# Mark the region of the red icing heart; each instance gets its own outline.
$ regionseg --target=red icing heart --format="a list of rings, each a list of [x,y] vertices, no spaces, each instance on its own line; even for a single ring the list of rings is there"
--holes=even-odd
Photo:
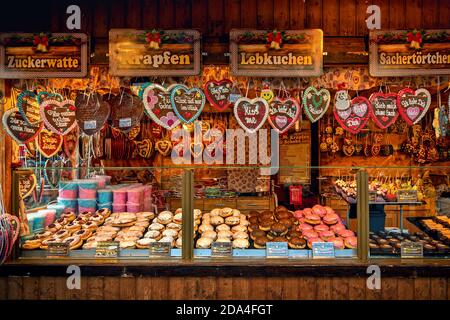
[[[224,111],[232,104],[230,101],[230,95],[232,90],[233,84],[229,79],[224,79],[219,81],[212,80],[207,82],[204,87],[204,91],[207,99],[210,104],[219,111]]]
[[[409,88],[407,88],[398,92],[397,101],[397,105],[399,112],[401,116],[409,126],[418,123],[423,117],[426,113],[430,106],[431,102],[431,96],[428,90],[422,88],[415,90],[415,91]]]
[[[360,132],[365,126],[369,118],[369,108],[370,102],[365,97],[359,96],[351,100],[349,108],[342,112],[342,115],[335,107],[334,112],[335,118],[343,129],[351,133],[356,134]],[[344,115],[344,117],[341,116]]]
[[[291,98],[285,99],[276,98],[271,101],[269,111],[270,116],[268,120],[270,124],[277,132],[281,134],[287,132],[294,124],[297,120],[301,114],[301,108],[299,104],[295,99]]]
[[[396,121],[399,115],[397,104],[397,94],[393,93],[388,93],[386,94],[379,92],[371,95],[370,99],[370,116],[379,128],[386,129]]]

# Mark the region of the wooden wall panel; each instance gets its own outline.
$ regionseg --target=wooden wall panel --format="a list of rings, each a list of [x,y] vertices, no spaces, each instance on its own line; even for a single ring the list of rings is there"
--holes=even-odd
[[[344,36],[348,36],[357,34],[356,30],[357,18],[363,18],[356,15],[356,0],[348,0],[344,2],[345,3],[340,2],[339,11],[339,17],[338,21],[339,27],[339,35]]]
[[[241,14],[241,27],[246,28],[256,28],[257,22],[257,0],[241,0],[241,12],[244,14]]]
[[[274,11],[273,13],[274,27],[280,30],[284,30],[289,29],[290,21],[290,1],[288,0],[278,0],[280,1],[276,1],[275,5],[273,7]]]
[[[356,0],[355,6],[356,4],[355,23],[355,30],[354,34],[358,36],[363,36],[369,33],[368,32],[368,31],[365,20],[367,15],[366,12],[368,6],[371,5],[371,1],[367,0]]]
[[[422,2],[422,12],[423,12],[427,14],[422,14],[422,27],[426,29],[433,29],[438,27],[439,23],[439,1],[437,0],[427,0]],[[450,20],[450,16],[448,16],[448,20]]]
[[[208,14],[208,0],[193,0],[192,3],[191,17],[192,27],[202,32],[202,34],[207,34],[208,30],[208,19],[206,18]]]
[[[390,16],[390,8],[391,10],[390,4],[390,0],[373,0],[372,3],[372,4],[377,5],[380,7],[381,17],[381,29],[387,29],[389,28]]]
[[[212,37],[220,37],[224,35],[225,26],[224,21],[224,0],[208,0],[208,35]]]
[[[439,8],[438,9],[439,13],[438,20],[438,27],[441,28],[450,28],[450,1],[446,0],[439,0],[438,3]]]
[[[231,29],[236,28],[240,28],[241,24],[241,4],[240,0],[225,0],[224,21],[225,29],[224,31],[227,35]],[[245,12],[243,16],[246,16]]]
[[[274,2],[271,0],[259,0],[257,3],[257,28],[273,28],[274,24]]]
[[[323,26],[322,21],[322,0],[311,0],[313,1],[308,1],[308,6],[306,10],[307,16],[307,28],[318,28],[322,29]]]
[[[192,24],[191,21],[191,1],[189,0],[176,0],[175,3],[175,28],[183,29],[190,28]]]
[[[404,1],[396,0],[390,0],[389,3],[390,7],[389,22],[389,28],[394,29],[401,29],[405,28],[405,5]]]
[[[405,8],[404,15],[400,14],[403,11],[399,11],[395,14],[397,15],[401,15],[405,17],[405,27],[411,29],[418,28],[416,29],[421,28],[422,24],[422,16],[425,14],[422,14],[422,0],[410,0],[405,3]]]
[[[158,28],[158,11],[159,5],[158,1],[148,0],[142,0],[142,27],[145,29],[154,29]]]
[[[290,0],[290,10],[289,15],[290,25],[290,29],[304,29],[306,25],[306,2],[302,1],[294,0]]]
[[[174,14],[175,10],[174,5],[174,1],[172,0],[159,0],[158,10],[158,14],[159,18],[158,28],[166,29],[175,27],[174,26]]]
[[[323,27],[324,35],[327,36],[335,36],[339,35],[340,21],[339,19],[340,15],[340,11],[339,0],[324,0],[324,6],[327,6],[322,8]],[[344,19],[340,22],[342,23]]]

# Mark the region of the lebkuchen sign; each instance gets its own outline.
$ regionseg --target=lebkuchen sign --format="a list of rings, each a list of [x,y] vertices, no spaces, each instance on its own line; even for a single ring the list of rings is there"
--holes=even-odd
[[[88,38],[86,34],[80,33],[4,33],[0,35],[0,78],[43,78],[64,77],[79,78],[87,76],[88,62],[89,58],[88,53]]]
[[[201,49],[200,44],[201,36],[199,32],[194,30],[146,30],[124,29],[112,29],[109,33],[109,54],[110,74],[117,76],[182,76],[197,75],[200,73],[201,61]]]
[[[393,31],[387,30],[370,31],[370,74],[373,76],[404,76],[429,75],[450,74],[450,30],[397,30]]]
[[[262,76],[279,77],[318,76],[323,73],[323,33],[321,29],[301,30],[272,31],[235,29],[230,31],[230,51],[231,73],[235,76]]]

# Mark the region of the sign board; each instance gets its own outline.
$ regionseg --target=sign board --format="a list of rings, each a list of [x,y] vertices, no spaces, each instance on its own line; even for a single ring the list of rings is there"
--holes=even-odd
[[[95,255],[95,257],[104,258],[117,258],[119,255],[119,247],[120,243],[117,241],[101,241],[97,243],[97,245]]]
[[[149,256],[152,257],[169,257],[171,252],[171,243],[169,242],[153,242],[149,244]]]
[[[69,252],[69,243],[61,242],[55,242],[51,243],[48,243],[47,256],[48,257],[68,256]]]
[[[288,243],[286,242],[270,242],[266,243],[266,257],[269,258],[284,258],[288,257]]]
[[[231,242],[213,242],[211,248],[211,256],[214,257],[231,257],[232,255],[232,247]]]
[[[89,59],[88,50],[88,38],[86,34],[80,33],[42,33],[38,34],[28,33],[4,33],[0,35],[0,78],[19,78],[23,79],[38,78],[59,78],[64,77],[77,78],[86,77],[88,73],[88,63]]]
[[[231,71],[232,75],[237,76],[274,77],[293,77],[318,76],[323,73],[323,33],[321,29],[279,31],[253,30],[233,29],[230,33],[230,53]]]
[[[402,242],[401,245],[401,258],[423,258],[423,244],[419,242]]]
[[[370,50],[369,54],[370,76],[408,76],[446,74],[450,74],[450,29],[445,30],[384,30],[371,31],[369,40]]]
[[[194,30],[154,30],[150,31],[131,29],[112,29],[109,33],[109,52],[110,74],[116,76],[184,76],[197,75],[200,73],[201,61],[201,36],[199,32]]]
[[[406,190],[401,189],[396,192],[397,197],[397,202],[417,202],[418,200],[418,195],[417,190]]]
[[[280,183],[286,184],[299,183],[310,183],[310,175],[311,151],[310,153],[311,148],[310,144],[311,138],[310,130],[302,130],[304,131],[297,132],[287,135],[280,136],[279,157],[280,161],[279,178]]]
[[[332,242],[313,242],[312,245],[312,250],[313,258],[335,258],[335,254],[334,245]]]

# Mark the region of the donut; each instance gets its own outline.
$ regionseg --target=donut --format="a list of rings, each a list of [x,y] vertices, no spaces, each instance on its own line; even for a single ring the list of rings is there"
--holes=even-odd
[[[330,228],[326,225],[324,224],[320,224],[315,226],[314,227],[314,231],[318,232],[319,233],[323,231],[328,231],[329,229]]]
[[[70,250],[74,250],[79,248],[82,246],[83,242],[80,237],[72,235],[72,236],[66,238],[62,240],[63,242],[68,244]]]
[[[290,230],[287,234],[286,236],[288,240],[291,238],[296,237],[300,237],[301,239],[302,235],[300,231],[292,230]]]
[[[217,226],[224,223],[224,218],[220,216],[213,216],[210,221],[211,225],[216,226]]]
[[[154,230],[150,230],[143,236],[146,238],[151,238],[157,240],[161,239],[162,237],[162,235],[160,231]]]
[[[327,213],[323,218],[323,222],[328,225],[333,225],[337,223],[338,223],[339,219],[338,215],[334,213]]]
[[[219,214],[220,216],[224,218],[229,217],[233,215],[233,209],[228,207],[224,207],[226,208],[223,208]]]
[[[59,218],[54,221],[54,222],[59,224],[63,226],[67,225],[70,222],[65,218]]]
[[[323,206],[319,205],[315,205],[311,208],[312,210],[312,212],[320,217],[322,217],[326,215],[327,213],[326,209]]]
[[[183,223],[182,222],[182,213],[176,213],[173,218],[173,222],[179,224]]]
[[[176,240],[175,244],[176,248],[182,248],[182,237],[180,237]]]
[[[334,246],[335,249],[342,249],[346,246],[344,246],[344,242],[342,238],[336,237],[338,238],[331,239],[327,242],[332,242]]]
[[[144,229],[148,227],[151,224],[147,221],[139,221],[138,219],[134,225],[134,226],[143,227]]]
[[[151,238],[144,238],[136,241],[136,247],[140,249],[146,249],[150,247],[150,243],[155,242],[156,242],[156,240]]]
[[[233,239],[248,239],[248,237],[249,237],[247,232],[237,232],[233,234]]]
[[[67,219],[69,221],[67,222],[71,222],[76,219],[76,214],[73,212],[65,212],[63,213],[62,213],[60,217],[63,218]]]
[[[211,218],[215,216],[219,216],[221,213],[222,209],[218,208],[214,208],[216,209],[211,210],[210,214]]]
[[[297,230],[301,232],[306,231],[313,230],[313,226],[310,225],[306,223],[300,223],[298,227],[297,226]]]
[[[250,244],[248,240],[243,238],[241,238],[233,240],[232,244],[233,248],[240,249],[244,249],[248,248]]]
[[[332,208],[328,206],[324,206],[323,208],[325,209],[327,215],[328,214],[335,214],[335,212]]]
[[[302,237],[308,240],[308,239],[313,238],[318,238],[318,233],[312,230],[308,230],[303,232],[302,233]]]
[[[215,231],[209,230],[207,231],[206,231],[202,233],[202,237],[208,238],[212,238],[210,239],[215,240],[217,237],[217,233]]]
[[[334,236],[335,236],[333,231],[329,230],[324,230],[326,231],[321,231],[319,234],[319,236],[322,240],[327,241],[330,239],[334,238]]]
[[[53,234],[52,232],[48,231],[42,231],[44,232],[37,233],[36,236],[37,239],[42,240],[50,238]]]
[[[229,226],[225,224],[220,224],[222,225],[218,225],[216,228],[216,231],[220,232],[221,231],[230,231],[230,226]]]
[[[70,222],[66,227],[67,230],[71,233],[73,233],[81,229],[82,225],[78,223],[73,221],[74,222]]]
[[[239,217],[241,216],[241,214],[240,210],[236,209],[232,209],[232,216]]]
[[[111,215],[111,211],[109,209],[105,208],[100,208],[102,209],[97,210],[95,213],[100,215],[104,217],[105,219],[109,217]]]
[[[51,232],[54,233],[60,230],[63,226],[58,223],[53,223],[49,224],[46,228],[46,230]]]
[[[78,214],[77,218],[83,218],[87,220],[93,215],[93,213],[88,211],[84,211],[84,212]]]
[[[302,249],[306,248],[307,243],[306,242],[303,238],[297,237],[291,237],[288,242],[288,246],[293,249]]]
[[[92,215],[89,219],[89,221],[91,221],[97,224],[97,225],[101,225],[104,221],[105,220],[103,216],[99,214],[96,214]]]
[[[81,225],[82,229],[87,229],[93,231],[97,229],[98,227],[98,226],[95,222],[91,221],[87,221],[87,222]]]
[[[248,227],[250,223],[249,222],[248,220],[244,220],[240,218],[240,220],[239,225],[243,226]]]
[[[271,241],[265,236],[259,236],[254,239],[254,247],[258,249],[262,249],[266,247],[266,243]]]
[[[64,229],[62,229],[60,230],[55,233],[54,232],[54,236],[59,238],[62,239],[69,237],[70,235],[69,231]]]
[[[273,242],[288,242],[286,238],[282,237],[275,237],[270,241]]]
[[[250,233],[250,237],[253,241],[254,240],[259,237],[265,237],[266,235],[266,233],[264,231],[260,230],[254,230],[254,231]]]
[[[292,217],[292,216],[289,212],[285,211],[283,211],[275,213],[275,216],[278,221],[284,219],[288,219]]]
[[[210,224],[204,224],[200,225],[198,229],[199,233],[201,233],[201,234],[207,231],[214,231],[214,227]]]
[[[343,230],[339,232],[339,236],[343,238],[351,237],[355,235],[353,231],[349,230]]]
[[[196,245],[196,247],[199,248],[210,248],[211,245],[213,241],[213,239],[205,237],[201,237],[197,240]]]
[[[279,219],[279,221],[278,222],[286,226],[288,228],[286,229],[291,229],[293,227],[293,223],[290,218],[282,218],[284,219]]]
[[[181,224],[175,223],[173,222],[168,224],[167,223],[166,228],[176,230],[178,231],[182,229],[182,228]]]
[[[234,232],[247,232],[247,227],[239,224],[240,225],[236,225],[231,228],[231,231]]]
[[[304,217],[303,210],[296,210],[293,215],[295,219],[299,219]]]
[[[160,230],[164,229],[164,225],[161,224],[156,222],[154,222],[148,227],[149,230],[153,230],[162,231]]]
[[[255,231],[256,230],[260,230],[259,225],[259,223],[255,223],[257,224],[251,224],[248,226],[248,230],[251,232]],[[270,225],[269,228],[270,230]]]
[[[337,223],[339,224],[336,224],[330,227],[331,230],[337,235],[343,230],[347,229],[346,228],[343,224]]]
[[[257,216],[252,216],[247,220],[251,223],[249,224],[257,224],[259,221]]]
[[[316,225],[321,223],[321,219],[319,215],[313,213],[309,213],[305,215],[305,222],[312,225]]]
[[[48,244],[51,243],[57,243],[62,241],[61,239],[53,236],[53,237],[48,238],[42,241],[39,247],[39,248],[43,250],[47,250],[48,248]]]
[[[194,219],[200,219],[202,215],[202,211],[199,209],[194,209],[193,212]]]
[[[81,238],[81,240],[85,240],[89,238],[92,234],[92,231],[89,229],[83,229],[79,230],[72,234],[75,236],[77,236]]]
[[[229,231],[219,231],[217,234],[217,238],[231,238],[233,236],[233,232],[232,232],[228,230]]]
[[[275,222],[272,220],[269,219],[261,221],[259,225],[259,229],[263,231],[268,231],[270,230],[272,225]]]
[[[275,223],[273,223],[270,228],[270,235],[274,237],[277,237],[286,235],[288,231],[288,229],[284,224],[277,222]]]
[[[175,238],[178,236],[178,231],[177,231],[173,229],[167,229],[163,231],[162,234],[165,238],[165,236],[169,236]]]
[[[161,223],[161,224],[165,225],[171,222],[172,222],[173,216],[173,214],[169,211],[164,211],[160,213],[157,218],[157,222]]]
[[[356,249],[357,247],[357,237],[353,236],[349,236],[345,238],[344,241],[345,246],[350,249]]]
[[[154,219],[155,215],[153,212],[140,212],[136,213],[136,215],[137,219],[142,218],[147,220]]]
[[[40,247],[42,240],[40,239],[29,239],[31,240],[27,240],[22,244],[21,248],[25,250],[32,250],[37,249]]]

